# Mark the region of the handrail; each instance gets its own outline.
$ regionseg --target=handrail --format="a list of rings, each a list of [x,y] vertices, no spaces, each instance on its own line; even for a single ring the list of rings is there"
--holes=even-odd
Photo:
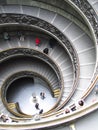
[[[93,89],[94,87],[94,86],[98,80],[98,76],[96,76],[94,80],[89,87],[85,92],[81,98],[82,99],[88,98],[87,97]]]
[[[27,128],[34,128],[32,129],[42,128],[49,127],[55,125],[57,126],[62,123],[67,123],[75,120],[82,117],[83,116],[85,116],[90,113],[96,110],[98,110],[98,101],[97,101],[93,103],[88,105],[89,106],[84,107],[81,109],[80,109],[68,114],[64,114],[64,116],[62,115],[57,117],[54,115],[50,118],[46,118],[44,121],[43,118],[41,120],[37,121],[31,120],[31,123],[29,119],[26,123],[25,120],[18,123],[2,123],[0,124],[0,128],[6,128],[10,129],[10,127],[15,129],[20,128],[18,129],[23,129],[25,126],[25,130]],[[17,118],[17,122],[19,119],[20,118]],[[52,118],[55,117],[55,121],[54,118]],[[18,127],[15,127],[16,126]]]
[[[5,13],[7,14],[2,14],[0,15],[2,19],[3,25],[8,24],[8,25],[12,25],[12,24],[14,25],[18,23],[18,24],[22,23],[24,27],[25,26],[28,26],[32,28],[33,28],[33,27],[43,31],[50,35],[56,39],[57,39],[67,52],[68,53],[72,63],[74,71],[74,79],[73,88],[76,88],[78,82],[79,76],[78,77],[79,73],[79,67],[78,56],[76,51],[74,47],[70,42],[66,36],[54,26],[51,24],[50,24],[47,22],[39,18],[34,18],[36,17],[25,15],[27,14],[21,15],[21,14]],[[65,105],[66,101],[67,103],[74,92],[76,90],[74,89],[73,89],[69,96],[66,100],[64,104],[62,105]],[[45,56],[41,55],[42,56],[38,55],[38,57],[43,59],[44,58],[45,58]],[[7,18],[11,20],[8,22],[7,22],[3,19]],[[64,84],[62,84],[63,82],[64,81],[60,82],[60,84],[60,86],[63,86],[62,89],[63,87],[64,89]],[[63,78],[61,78],[61,75],[58,79],[60,80],[58,81],[61,81]],[[57,99],[60,101],[61,99],[61,97]],[[53,63],[52,67],[56,66]],[[56,71],[57,76],[58,76],[58,72]],[[35,55],[35,52],[32,54]],[[48,60],[48,62],[52,62],[50,61]],[[61,93],[63,93],[62,90]],[[58,102],[57,106],[59,104]],[[26,20],[23,19],[25,18]],[[11,21],[12,19],[12,23]],[[45,59],[46,60],[48,58]]]
[[[31,49],[23,48],[15,48],[13,49],[5,50],[5,51],[0,53],[0,62],[1,62],[7,59],[8,58],[15,57],[13,56],[17,56],[21,55],[19,56],[24,55],[22,56],[26,55],[25,56],[35,57],[39,58],[43,60],[50,65],[53,70],[54,70],[57,75],[57,77],[59,81],[59,87],[61,87],[60,97],[59,95],[57,103],[53,106],[52,110],[58,105],[60,100],[61,100],[61,96],[63,91],[64,85],[63,81],[62,74],[59,68],[56,64],[56,63],[53,62],[50,57],[46,55],[39,51]]]
[[[15,103],[7,103],[7,108],[10,112],[16,116],[23,118],[25,117],[30,118],[33,116],[29,115],[28,115],[22,112],[19,106],[19,103],[17,102]]]
[[[54,113],[51,113],[50,115],[47,115],[45,117],[42,116],[44,118],[52,117],[53,116],[61,118],[60,117],[62,118],[62,117],[65,117],[65,118],[70,115],[71,116],[75,115],[75,114],[77,114],[77,113],[81,113],[83,110],[85,113],[84,115],[88,113],[87,111],[88,111],[88,109],[90,109],[90,111],[92,111],[95,110],[95,108],[97,109],[98,108],[98,100],[94,102],[91,102],[92,103],[87,105],[86,106],[84,105],[83,107],[80,108],[80,109],[78,109],[67,114],[65,114],[65,109],[60,110]],[[80,117],[83,116],[82,114]],[[95,107],[94,109],[93,106]],[[61,117],[61,115],[63,116]],[[75,117],[74,119],[76,119]],[[92,109],[91,109],[92,108]],[[87,109],[87,110],[86,109]],[[79,114],[80,115],[80,114]]]
[[[24,116],[22,117],[28,118],[32,118],[32,115],[26,114],[22,111],[18,102],[16,104],[16,108],[20,115],[20,118],[22,114]]]
[[[86,91],[86,94],[85,93],[83,98],[87,96],[88,92],[91,92],[91,90],[93,89],[93,87],[96,81],[95,81],[92,83],[90,88],[88,88],[88,91]],[[98,105],[97,105],[97,108],[98,108]],[[96,80],[96,79],[95,79]],[[98,104],[98,103],[97,104]]]
[[[46,81],[46,82],[50,88],[51,92],[52,93],[53,93],[51,84],[50,83],[47,78],[38,73],[25,70],[26,71],[23,71],[17,72],[9,76],[5,79],[5,82],[4,82],[1,90],[4,90],[3,87],[8,87],[13,80],[15,81],[16,80],[20,78],[28,76],[27,77],[39,76],[38,77],[42,78],[42,80]]]
[[[14,49],[9,49],[4,51],[0,53],[0,62],[1,62],[8,59],[12,57],[19,56],[25,56],[36,57],[44,61],[50,65],[53,70],[54,70],[57,75],[57,78],[58,76],[60,86],[62,86],[60,82],[63,80],[62,77],[62,75],[61,71],[56,63],[54,63],[54,62],[51,58],[40,51],[32,49],[24,48],[12,48]]]
[[[91,6],[87,0],[85,0],[85,2],[82,0],[77,1],[75,0],[71,0],[84,14],[87,18],[92,26],[94,31],[95,36],[96,34],[96,38],[98,41],[98,34],[97,36],[98,30],[97,31],[98,24],[98,18],[96,13],[92,6]]]
[[[85,17],[85,19],[87,23],[91,33],[93,37],[93,40],[95,44],[96,48],[96,62],[94,72],[92,78],[90,82],[89,88],[88,88],[86,93],[81,97],[86,98],[87,96],[90,92],[91,90],[92,92],[93,87],[91,86],[95,86],[92,84],[95,84],[96,80],[96,76],[98,75],[98,48],[97,50],[98,46],[98,17],[95,11],[92,6],[88,1],[89,0],[70,0],[72,1],[68,0],[68,3],[72,4],[73,7],[80,12],[83,17]]]
[[[29,2],[27,6],[25,3],[21,2],[21,5],[24,6],[32,7],[32,6],[36,7],[35,6],[39,8],[39,7],[43,9],[58,13],[60,15],[67,18],[68,19],[72,21],[79,26],[81,27],[79,28],[81,28],[90,36],[89,30],[88,29],[86,25],[84,27],[84,23],[77,17],[79,15],[74,16],[76,15],[72,13],[73,11],[71,13],[70,9],[68,12],[68,7],[66,11],[66,8],[63,7],[65,1],[63,2],[64,1],[60,2],[58,0],[54,3],[56,4],[52,4],[52,2],[51,1],[47,2],[49,1],[40,1],[36,0],[38,1],[34,0],[31,2],[34,4],[30,5]],[[11,3],[10,2],[6,4],[8,5],[6,6],[10,6],[13,5],[11,6],[15,5],[15,6],[19,4],[20,3],[13,3],[15,2]],[[49,4],[48,5],[48,6],[45,5]],[[61,7],[60,5],[61,3]]]

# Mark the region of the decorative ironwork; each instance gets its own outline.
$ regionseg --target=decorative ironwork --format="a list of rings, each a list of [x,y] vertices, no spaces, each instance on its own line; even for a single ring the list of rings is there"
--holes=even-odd
[[[26,116],[27,114],[24,115],[25,114],[21,113],[20,112],[20,116],[18,111],[18,114],[15,109],[13,110],[12,110],[8,107],[8,103],[6,99],[6,91],[8,87],[9,87],[11,83],[20,78],[27,77],[33,78],[36,77],[40,78],[40,79],[45,81],[47,83],[51,90],[52,95],[53,94],[52,87],[51,89],[50,81],[44,76],[35,72],[29,71],[19,71],[21,72],[17,72],[13,74],[8,77],[6,78],[8,79],[5,79],[4,83],[3,83],[1,91],[2,91],[1,97],[3,102],[8,110],[12,113],[17,116],[24,117],[29,117],[27,116]],[[23,114],[24,116],[22,116]]]
[[[97,44],[98,46],[98,17],[94,10],[87,0],[70,0],[73,2],[80,8],[78,9],[82,9],[81,10],[85,15],[88,19],[93,28],[94,31],[96,36]],[[95,72],[90,85],[91,85],[94,80],[95,82],[95,80],[98,75],[98,64],[97,64]]]
[[[96,36],[97,42],[98,45],[98,18],[94,10],[87,0],[70,0],[73,2],[80,8],[78,9],[82,9],[81,10],[85,15],[88,19],[94,30]],[[97,64],[96,70],[94,76],[92,80],[93,81],[98,74],[98,66]]]
[[[36,27],[38,27],[42,29],[46,30],[50,33],[51,33],[60,40],[61,40],[61,41],[64,45],[66,49],[67,47],[68,54],[69,52],[72,60],[73,58],[73,65],[76,72],[75,73],[75,77],[77,77],[78,73],[78,71],[76,71],[76,68],[79,69],[79,64],[77,54],[74,48],[66,37],[55,27],[49,23],[38,18],[33,17],[31,16],[20,14],[9,14],[5,13],[7,14],[0,14],[0,24],[4,24],[3,25],[7,23],[7,24],[11,24],[9,23],[14,24],[27,25],[31,26],[32,25]]]
[[[45,54],[38,51],[32,50],[34,49],[20,48],[13,48],[15,49],[11,49],[1,52],[0,55],[0,63],[4,61],[2,60],[7,60],[7,58],[17,56],[26,56],[39,58],[45,62],[49,64],[56,74],[58,79],[58,83],[59,87],[62,87],[62,75],[59,69],[55,63],[47,56]]]
[[[82,9],[81,10],[85,15],[88,19],[92,26],[96,35],[97,41],[98,44],[98,17],[94,10],[87,0],[70,0],[76,4],[74,5],[76,5],[80,8],[78,9]]]
[[[13,48],[15,49],[11,49],[1,52],[0,55],[0,63],[4,62],[3,61],[13,57],[20,56],[28,56],[32,58],[34,58],[35,57],[40,59],[47,63],[53,70],[56,75],[57,75],[58,81],[58,86],[61,91],[62,89],[61,94],[62,94],[64,86],[63,85],[63,80],[62,75],[58,67],[48,56],[43,53],[40,52],[36,50],[25,48]],[[27,71],[20,71],[19,73],[15,73],[11,76],[6,78],[9,78],[5,80],[3,86],[2,87],[3,96],[4,98],[5,96],[4,97],[5,93],[5,89],[6,91],[5,87],[3,87],[4,86],[7,85],[5,86],[9,86],[9,82],[11,82],[16,78],[20,76],[31,76],[32,78],[32,74],[34,76],[40,77],[45,81],[46,81],[51,88],[52,91],[51,81],[50,83],[50,80],[49,82],[47,78],[42,75],[37,73],[38,72],[29,71],[31,72]],[[58,101],[56,105],[58,105],[59,102],[61,98],[62,97],[58,98]],[[2,98],[2,99],[3,100],[5,99]],[[4,101],[2,101],[4,102],[6,101]]]

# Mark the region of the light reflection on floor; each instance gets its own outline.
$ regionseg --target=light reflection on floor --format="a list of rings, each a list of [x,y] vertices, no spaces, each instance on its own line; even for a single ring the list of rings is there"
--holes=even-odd
[[[20,86],[21,89],[19,89],[16,95],[14,93],[14,98],[12,97],[10,97],[10,102],[19,102],[20,107],[23,112],[27,114],[33,115],[34,114],[39,113],[40,110],[36,109],[35,106],[36,103],[35,102],[34,103],[32,99],[32,95],[34,92],[37,98],[37,104],[38,102],[39,104],[39,109],[43,109],[43,112],[46,112],[52,108],[55,104],[57,100],[57,99],[52,97],[50,92],[47,87],[40,85],[42,84],[35,83],[37,84],[28,84],[28,87],[27,84],[21,84],[23,85],[22,87]],[[44,92],[45,94],[45,99],[42,99],[40,96],[40,92]]]
[[[52,97],[48,89],[44,87],[39,84],[37,84],[33,86],[32,91],[35,92],[36,97],[37,99],[37,103],[39,103],[39,109],[44,109],[42,110],[45,112],[51,109],[55,104],[57,99]],[[32,94],[28,99],[28,101],[26,100],[27,101],[21,104],[21,108],[23,111],[24,112],[28,114],[32,114],[39,113],[39,110],[38,111],[35,107],[36,102],[33,101]],[[42,99],[40,96],[40,92],[45,92],[45,99]],[[25,109],[24,106],[24,105],[25,105]],[[28,105],[26,105],[24,104],[26,104]]]

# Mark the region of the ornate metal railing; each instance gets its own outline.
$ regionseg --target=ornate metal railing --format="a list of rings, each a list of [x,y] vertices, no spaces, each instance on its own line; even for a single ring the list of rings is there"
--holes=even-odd
[[[38,18],[33,17],[31,16],[20,14],[0,14],[0,22],[1,26],[7,24],[16,24],[31,26],[36,27],[43,30],[43,31],[47,31],[46,32],[51,34],[51,35],[56,37],[65,47],[71,58],[74,68],[75,74],[74,72],[75,78],[76,78],[78,74],[79,65],[78,58],[77,54],[74,48],[71,44],[69,40],[55,27],[51,24],[45,21]]]
[[[62,82],[62,75],[59,69],[56,64],[56,63],[53,62],[52,59],[51,59],[43,53],[40,52],[36,50],[24,48],[13,48],[15,49],[11,49],[1,52],[0,53],[0,63],[5,60],[6,60],[11,57],[18,56],[22,56],[20,55],[25,56],[36,57],[41,59],[50,65],[51,67],[55,72],[60,82],[61,80]],[[61,84],[58,85],[63,86]]]
[[[63,33],[61,32],[55,27],[51,24],[45,21],[38,18],[37,18],[23,14],[6,14],[8,13],[4,14],[5,13],[1,14],[0,15],[1,16],[0,19],[1,17],[0,22],[1,26],[4,25],[2,26],[7,25],[5,26],[9,25],[12,26],[10,25],[15,25],[28,26],[32,28],[36,28],[42,30],[50,35],[51,35],[57,39],[62,45],[66,51],[67,51],[72,62],[74,75],[73,81],[73,85],[72,85],[73,87],[72,92],[70,94],[69,99],[68,97],[65,103],[68,102],[68,101],[75,91],[76,88],[79,80],[79,62],[77,53],[73,46]],[[40,58],[41,58],[39,54],[37,54]]]
[[[28,119],[18,119],[20,118],[14,119],[14,118],[12,119],[20,122],[18,123],[6,123],[6,124],[4,123],[0,124],[0,128],[2,129],[3,128],[9,129],[11,128],[15,129],[20,128],[21,130],[24,126],[26,130],[27,129],[31,129],[29,128],[34,129],[42,128],[51,129],[50,127],[59,128],[57,127],[61,126],[61,122],[64,129],[64,126],[66,126],[66,123],[73,122],[71,121],[77,120],[82,117],[87,115],[92,112],[98,110],[98,100],[97,102],[93,102],[95,103],[89,105],[85,107],[82,108],[84,109],[80,109],[72,113],[66,114],[66,117],[64,111],[60,111],[63,112],[63,117],[62,115],[57,117],[55,116],[57,115],[53,114],[52,114],[50,119],[50,116],[46,116],[48,117],[44,120],[43,121],[43,117],[40,121],[36,121],[32,118],[30,122],[29,118],[27,122],[26,120]],[[55,113],[60,115],[60,113],[59,112]],[[44,121],[44,123],[42,122]]]
[[[33,116],[32,115],[24,114],[26,113],[22,114],[21,112],[21,114],[15,110],[17,109],[18,111],[19,107],[17,107],[17,103],[13,103],[15,104],[15,109],[12,109],[8,106],[11,106],[8,104],[11,104],[7,102],[6,95],[6,91],[10,85],[11,83],[20,78],[24,77],[28,77],[33,78],[34,77],[38,77],[45,81],[48,85],[52,95],[53,95],[53,92],[52,87],[50,83],[47,78],[43,76],[40,74],[30,71],[22,71],[15,73],[11,75],[8,77],[6,78],[8,79],[5,79],[3,84],[2,87],[1,92],[2,92],[1,96],[2,100],[9,112],[10,112],[15,115],[19,117],[24,117],[22,118],[29,117],[29,118]]]
[[[94,31],[96,38],[96,43],[97,41],[96,45],[97,44],[96,48],[98,45],[98,17],[95,11],[92,6],[91,6],[87,0],[70,0],[82,11],[89,21]],[[95,72],[91,81],[89,88],[91,88],[93,89],[90,89],[88,89],[88,93],[86,90],[86,95],[82,96],[86,98],[91,91],[90,90],[94,89],[92,88],[92,84],[94,81],[95,83],[96,78],[98,75],[98,57],[97,57],[97,61],[96,65]],[[96,54],[97,55],[98,51]]]
[[[58,66],[59,65],[55,65],[57,64],[53,62],[51,58],[50,58],[46,55],[43,53],[36,50],[24,48],[13,48],[15,49],[11,49],[1,52],[0,55],[0,63],[4,62],[3,61],[16,56],[25,56],[34,57],[40,59],[46,63],[52,68],[56,75],[58,80],[58,85],[61,91],[60,92],[60,96],[59,94],[58,100],[54,107],[55,108],[59,103],[61,99],[64,87],[63,79],[62,74]],[[52,85],[51,88],[52,90]]]
[[[88,19],[94,30],[96,36],[97,42],[98,44],[98,17],[93,8],[89,3],[87,0],[71,0],[74,4],[78,6],[79,8],[85,15]]]

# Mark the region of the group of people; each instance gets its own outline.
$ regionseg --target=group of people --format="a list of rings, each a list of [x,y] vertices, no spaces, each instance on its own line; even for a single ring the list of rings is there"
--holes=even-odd
[[[38,111],[39,109],[39,114],[42,114],[43,113],[43,109],[41,109],[39,108],[39,104],[37,98],[38,97],[34,94],[32,94],[33,98],[33,102],[35,103],[35,107]],[[45,96],[45,93],[44,92],[40,92],[40,97],[43,101],[46,97]]]
[[[38,46],[39,47],[41,43],[41,40],[38,38],[36,38],[35,41],[36,46]],[[48,54],[49,52],[49,48],[44,48],[43,51],[43,53]]]
[[[54,38],[50,38],[49,43],[50,48],[52,48],[53,49],[57,42]],[[36,37],[35,42],[36,46],[40,46],[41,42],[40,38]]]
[[[24,37],[25,38],[23,33],[20,31],[19,32],[18,30],[17,35],[20,41],[24,41]],[[11,38],[8,32],[4,32],[3,35],[4,40],[9,40],[10,42]]]
[[[43,109],[40,109],[39,107],[39,103],[36,103],[35,106],[36,109],[39,110],[39,114],[42,114],[43,113]]]
[[[53,48],[57,42],[54,38],[52,38],[49,40],[49,44],[50,48],[52,48],[53,50]],[[36,38],[35,41],[36,46],[40,46],[41,42],[40,38]],[[48,54],[49,52],[49,47],[48,49],[47,47],[43,49],[43,53]]]
[[[83,106],[84,106],[84,101],[85,100],[81,99],[76,103],[75,103],[70,106],[65,108],[65,114],[72,112],[70,111],[75,111]]]
[[[40,92],[40,98],[44,100],[45,98],[45,92]],[[33,102],[37,102],[37,97],[35,93],[32,94],[33,100]]]
[[[19,39],[19,40],[23,42],[25,39],[24,33],[22,31],[18,31],[17,34],[17,35]],[[49,44],[50,48],[52,48],[53,50],[53,48],[57,42],[54,38],[52,38],[49,40]],[[8,32],[4,32],[3,35],[4,40],[11,40],[11,38]],[[41,43],[41,39],[38,37],[36,37],[35,40],[35,45],[39,47],[40,47]],[[49,48],[47,47],[43,49],[43,53],[48,54],[49,52]]]

